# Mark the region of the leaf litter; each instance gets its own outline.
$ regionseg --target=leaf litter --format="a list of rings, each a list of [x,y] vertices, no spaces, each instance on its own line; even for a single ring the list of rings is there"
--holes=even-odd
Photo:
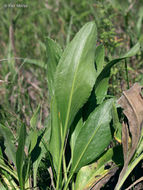
[[[117,187],[120,183],[125,174],[129,164],[135,153],[138,145],[139,140],[141,136],[141,131],[143,123],[143,100],[142,91],[143,87],[141,86],[137,83],[136,83],[128,90],[123,92],[123,94],[119,100],[118,101],[118,102],[124,110],[123,112],[127,118],[128,119],[128,123],[123,123],[122,132],[122,142],[124,158],[124,166],[120,174],[118,182],[116,186]]]

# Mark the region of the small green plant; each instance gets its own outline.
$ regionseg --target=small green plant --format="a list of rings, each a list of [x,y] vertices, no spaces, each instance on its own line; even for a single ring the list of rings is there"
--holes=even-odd
[[[30,121],[30,130],[26,130],[26,125],[19,121],[19,125],[21,125],[20,130],[18,125],[17,127],[17,133],[13,131],[10,127],[3,124],[0,124],[0,132],[1,136],[0,141],[0,167],[1,175],[0,180],[2,183],[0,184],[0,188],[7,189],[17,190],[19,189],[23,190],[32,188],[37,189],[37,174],[39,165],[46,152],[46,148],[47,146],[44,139],[48,140],[49,131],[43,130],[39,131],[36,126],[39,119],[39,114],[40,108],[39,106],[33,115]]]

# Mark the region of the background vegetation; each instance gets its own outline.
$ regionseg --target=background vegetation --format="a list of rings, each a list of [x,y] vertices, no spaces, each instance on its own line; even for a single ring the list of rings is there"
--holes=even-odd
[[[138,42],[141,44],[141,48],[137,55],[131,58],[125,60],[112,68],[110,80],[110,86],[108,94],[120,97],[123,90],[125,90],[132,86],[133,83],[138,82],[143,86],[143,4],[143,0],[138,1],[134,0],[69,0],[38,0],[34,1],[24,0],[1,0],[0,3],[0,123],[12,129],[15,136],[17,138],[17,132],[21,123],[25,123],[28,131],[31,128],[30,121],[38,106],[40,106],[39,117],[37,124],[38,129],[44,129],[48,124],[48,120],[50,100],[47,83],[47,71],[46,67],[48,55],[46,52],[46,37],[50,37],[58,42],[64,50],[64,48],[69,42],[80,28],[87,22],[92,20],[96,23],[98,31],[97,45],[102,43],[105,48],[105,64],[114,58],[120,57]],[[46,170],[47,164],[46,157],[42,159],[42,160],[38,173],[39,177],[38,182],[41,189],[45,189],[46,185],[46,182],[43,183],[43,176],[49,178],[48,170]],[[142,163],[140,163],[128,180],[133,182],[142,171]]]

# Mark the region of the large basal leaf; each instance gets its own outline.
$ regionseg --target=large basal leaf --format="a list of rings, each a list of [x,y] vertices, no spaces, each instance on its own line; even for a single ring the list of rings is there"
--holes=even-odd
[[[5,125],[0,124],[0,132],[2,135],[4,139],[4,143],[5,147],[6,147],[5,152],[8,157],[8,159],[12,161],[14,164],[15,166],[16,164],[16,158],[15,153],[16,155],[16,149],[13,143],[14,139],[13,135],[10,129],[9,128],[4,126]]]
[[[53,40],[49,38],[47,38],[46,43],[47,59],[48,57],[47,66],[47,75],[49,92],[51,97],[52,97],[51,106],[51,110],[50,123],[51,129],[50,148],[50,153],[52,154],[53,158],[53,162],[55,170],[57,171],[58,167],[58,163],[59,157],[61,137],[60,134],[60,128],[58,120],[58,116],[57,105],[55,98],[51,96],[54,96],[54,81],[56,69],[59,61],[62,54],[62,50],[58,44]],[[36,173],[35,171],[34,174]]]
[[[111,116],[111,112],[113,101],[113,99],[110,99],[105,102],[96,108],[94,112],[90,115],[81,130],[76,140],[73,155],[73,159],[71,171],[73,173],[78,171],[81,167],[86,165],[99,157],[101,154],[109,144],[111,140],[111,133],[110,126]]]
[[[120,174],[118,182],[116,186],[116,190],[119,190],[121,187],[126,178],[124,177],[128,168],[128,165],[131,164],[131,161],[134,155],[138,145],[139,140],[141,136],[141,130],[143,122],[143,98],[141,94],[141,90],[142,88],[139,84],[135,83],[132,88],[131,88],[128,90],[123,92],[123,94],[119,100],[118,101],[118,102],[122,107],[124,109],[124,113],[128,119],[129,125],[129,126],[125,123],[122,128],[122,141],[124,156],[124,166]],[[131,142],[128,141],[131,139]],[[131,134],[131,138],[130,136]]]
[[[21,189],[24,189],[24,180],[22,175],[24,162],[24,158],[25,154],[24,149],[26,137],[26,126],[24,125],[22,125],[20,131],[18,143],[18,148],[16,154],[16,164],[17,170],[19,181],[19,182]]]
[[[95,93],[97,101],[97,105],[98,104],[102,103],[107,93],[107,92],[109,85],[110,72],[112,67],[116,64],[120,62],[120,61],[133,56],[137,54],[137,53],[140,49],[140,45],[138,42],[132,49],[123,56],[119,58],[113,60],[106,65],[98,77],[95,84]]]
[[[96,41],[97,35],[96,26],[94,22],[90,22],[85,25],[82,28],[76,35],[72,41],[66,48],[63,54],[57,67],[56,73],[55,76],[55,94],[57,102],[58,110],[61,121],[64,137],[66,134],[66,132],[68,128],[71,124],[75,116],[78,111],[87,100],[89,96],[95,82],[96,73],[95,70],[94,64],[94,60]]]
[[[46,41],[46,49],[48,61],[47,62],[47,72],[48,86],[51,97],[54,93],[54,77],[56,69],[57,66],[59,61],[62,54],[62,51],[59,45],[60,44],[58,44],[53,40],[49,38],[47,38]]]

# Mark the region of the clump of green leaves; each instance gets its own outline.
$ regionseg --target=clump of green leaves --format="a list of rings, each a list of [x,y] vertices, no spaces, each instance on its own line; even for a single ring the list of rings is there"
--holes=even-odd
[[[96,46],[97,34],[96,24],[92,21],[83,26],[70,43],[66,47],[64,52],[56,42],[47,37],[47,66],[44,68],[47,73],[47,78],[51,102],[50,103],[50,112],[48,126],[45,130],[38,131],[37,126],[39,111],[39,106],[30,121],[31,131],[26,130],[26,126],[22,124],[18,137],[18,148],[15,147],[16,143],[13,142],[14,138],[9,128],[2,125],[0,129],[6,149],[2,149],[1,153],[2,161],[4,161],[4,154],[6,154],[8,160],[13,162],[14,167],[10,166],[6,166],[5,162],[1,162],[0,167],[10,175],[3,174],[3,180],[6,187],[10,186],[4,179],[9,180],[9,176],[17,183],[12,186],[14,190],[19,187],[23,190],[27,188],[37,188],[37,178],[36,176],[39,165],[43,156],[47,153],[50,164],[48,169],[51,179],[51,184],[53,188],[57,190],[64,189],[80,189],[95,187],[106,184],[105,176],[111,177],[116,171],[118,167],[122,165],[122,159],[118,156],[117,152],[121,154],[122,150],[120,145],[108,149],[109,144],[114,138],[121,142],[121,128],[116,110],[115,98],[107,96],[111,68],[120,61],[132,56],[138,52],[140,47],[138,42],[130,51],[120,58],[112,60],[104,66],[105,49],[103,45]],[[84,186],[81,186],[81,181],[83,181]],[[83,172],[87,174],[85,177]]]
[[[53,160],[54,169],[56,173],[55,183],[56,189],[67,189],[71,186],[69,182],[72,182],[72,187],[79,187],[78,182],[74,181],[74,177],[80,170],[84,166],[100,159],[106,154],[106,150],[112,139],[110,124],[112,117],[112,111],[114,103],[114,99],[106,99],[110,75],[110,71],[113,65],[126,58],[134,55],[138,52],[140,45],[138,44],[126,54],[120,58],[110,61],[104,68],[104,47],[101,45],[97,47],[95,46],[97,33],[95,22],[91,22],[83,26],[73,39],[67,46],[60,57],[61,52],[58,45],[50,39],[47,39],[47,50],[50,51],[48,64],[51,69],[48,70],[48,78],[51,98],[51,137],[49,150],[52,156]],[[97,173],[92,170],[91,175],[95,177]],[[112,161],[113,154],[108,160]],[[106,171],[103,168],[101,173]],[[93,182],[94,185],[98,180]],[[66,155],[71,155],[70,157]],[[82,178],[80,178],[81,182]]]

